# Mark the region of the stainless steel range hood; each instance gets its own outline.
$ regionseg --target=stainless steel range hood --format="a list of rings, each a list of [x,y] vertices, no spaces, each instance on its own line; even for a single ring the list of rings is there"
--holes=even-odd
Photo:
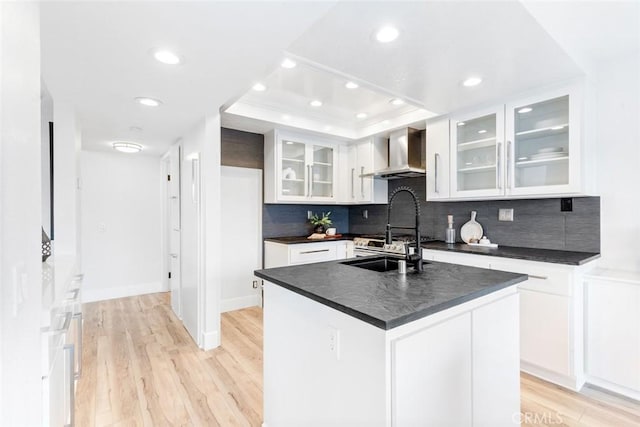
[[[395,179],[425,176],[426,171],[425,166],[424,145],[422,139],[422,131],[411,128],[406,128],[391,132],[389,142],[389,166],[384,169],[376,171],[372,174],[375,178],[384,179]]]

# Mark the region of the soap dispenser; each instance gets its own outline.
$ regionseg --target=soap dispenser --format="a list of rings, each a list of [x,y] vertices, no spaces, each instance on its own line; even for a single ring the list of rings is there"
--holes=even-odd
[[[445,231],[445,243],[450,244],[454,244],[456,241],[456,231],[454,227],[453,226],[453,215],[448,215],[447,218],[448,222],[448,226],[446,230]]]

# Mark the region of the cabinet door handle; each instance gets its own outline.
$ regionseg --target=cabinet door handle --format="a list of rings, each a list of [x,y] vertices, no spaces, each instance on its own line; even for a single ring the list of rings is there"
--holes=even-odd
[[[330,250],[328,249],[324,249],[320,250],[316,250],[304,251],[300,252],[300,254],[307,254],[316,253],[327,252]]]
[[[82,360],[83,338],[83,315],[81,311],[73,316],[77,322],[76,328],[77,338],[77,352],[76,356],[78,361],[77,365],[77,369],[74,376],[76,378],[80,378],[82,374]]]
[[[352,199],[355,199],[355,192],[354,188],[355,184],[354,182],[355,178],[355,168],[352,168],[351,171],[351,195]]]
[[[500,141],[497,145],[497,156],[496,169],[497,167],[496,174],[496,185],[498,189],[502,189],[502,144]]]
[[[75,357],[74,346],[73,344],[69,344],[62,347],[67,355],[68,359],[67,364],[67,368],[69,372],[69,418],[68,416],[69,423],[64,426],[67,427],[74,427],[75,421],[75,374],[74,363]]]
[[[512,183],[512,158],[513,160],[512,151],[512,143],[509,139],[507,142],[506,152],[507,160],[507,188],[511,189],[513,188]]]
[[[360,176],[361,184],[361,196],[364,201],[365,196],[364,191],[364,166],[361,166]]]
[[[547,280],[548,278],[548,276],[542,276],[529,274],[528,276],[529,278],[533,278],[543,280]]]
[[[435,153],[434,158],[434,172],[435,176],[434,183],[434,189],[435,193],[439,194],[438,175],[438,165],[440,156],[439,153]]]

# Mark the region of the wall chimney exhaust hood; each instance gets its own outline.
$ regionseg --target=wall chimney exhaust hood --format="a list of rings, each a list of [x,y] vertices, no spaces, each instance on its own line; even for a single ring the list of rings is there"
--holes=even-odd
[[[368,175],[381,179],[395,179],[425,176],[425,165],[424,146],[422,138],[423,133],[419,130],[411,128],[405,128],[391,132],[389,142],[389,166],[384,169],[376,171]]]

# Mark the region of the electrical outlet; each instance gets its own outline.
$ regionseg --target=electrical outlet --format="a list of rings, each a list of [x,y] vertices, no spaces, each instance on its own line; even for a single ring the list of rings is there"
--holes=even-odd
[[[252,283],[252,285],[253,289],[257,289],[258,287],[258,281],[256,280],[255,279]]]
[[[561,198],[561,212],[572,212],[573,210],[573,199],[571,198]]]
[[[310,210],[308,210],[307,213],[307,219],[311,219],[313,215],[312,211]]]
[[[513,221],[514,219],[514,209],[499,209],[499,213],[498,220],[501,221]]]
[[[339,329],[333,327],[329,327],[329,349],[330,353],[334,354],[336,360],[340,360],[340,333]]]
[[[368,210],[366,209],[365,208],[362,212],[362,216],[364,219],[368,219]]]

